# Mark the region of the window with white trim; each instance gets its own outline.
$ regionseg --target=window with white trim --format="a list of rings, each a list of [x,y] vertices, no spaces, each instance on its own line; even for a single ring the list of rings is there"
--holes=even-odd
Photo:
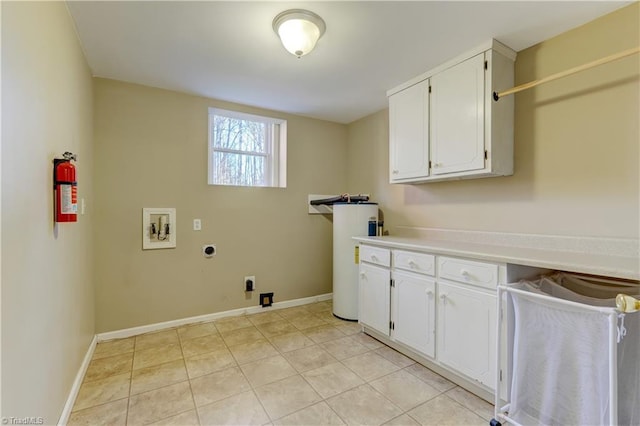
[[[209,172],[208,183],[212,185],[246,186],[263,187],[286,187],[286,120],[237,112],[215,108],[209,108]]]

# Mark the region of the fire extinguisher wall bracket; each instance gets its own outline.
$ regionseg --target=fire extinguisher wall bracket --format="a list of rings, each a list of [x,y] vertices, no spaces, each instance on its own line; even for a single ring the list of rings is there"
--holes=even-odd
[[[62,159],[57,158],[53,160],[54,206],[54,220],[56,223],[61,222],[77,222],[77,190],[76,171],[75,166],[70,162],[76,160],[77,156],[70,152],[65,152]]]

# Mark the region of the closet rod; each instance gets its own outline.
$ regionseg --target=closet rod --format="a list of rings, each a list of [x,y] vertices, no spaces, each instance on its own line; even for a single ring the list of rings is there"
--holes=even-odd
[[[640,46],[639,46],[600,59],[553,74],[547,77],[529,82],[498,93],[494,91],[493,96],[494,101],[498,101],[502,97],[522,91],[536,86],[545,83],[570,75],[607,63],[635,54],[640,53]]]

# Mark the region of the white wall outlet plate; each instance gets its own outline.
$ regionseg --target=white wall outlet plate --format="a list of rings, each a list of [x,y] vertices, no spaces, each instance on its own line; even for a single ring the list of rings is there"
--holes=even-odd
[[[156,249],[175,248],[177,231],[176,212],[176,208],[143,208],[143,221],[142,232],[143,250],[152,249]]]
[[[256,281],[255,276],[245,276],[244,279],[245,291],[254,291],[256,287]]]
[[[201,219],[193,219],[193,230],[195,231],[199,231],[203,228],[202,227]]]

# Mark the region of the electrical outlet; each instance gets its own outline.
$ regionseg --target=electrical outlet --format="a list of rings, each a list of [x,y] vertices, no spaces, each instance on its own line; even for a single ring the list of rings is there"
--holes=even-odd
[[[255,276],[245,276],[244,279],[244,284],[245,290],[246,292],[253,291],[255,290],[256,286]]]
[[[196,231],[200,231],[201,229],[201,219],[193,219],[193,230]]]

